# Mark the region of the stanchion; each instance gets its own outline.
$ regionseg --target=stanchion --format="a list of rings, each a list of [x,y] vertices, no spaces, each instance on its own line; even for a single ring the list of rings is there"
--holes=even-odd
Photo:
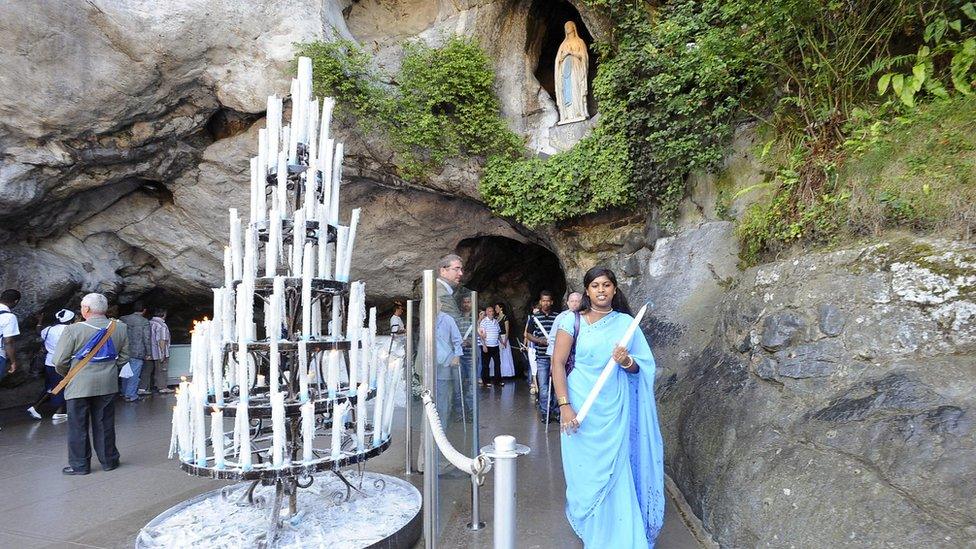
[[[493,445],[484,447],[481,452],[491,458],[494,463],[494,525],[493,545],[494,549],[514,549],[516,544],[516,458],[531,451],[526,445],[516,444],[515,438],[509,435],[500,435],[495,437]]]
[[[437,475],[438,471],[435,443],[429,421],[424,421],[424,500],[423,504],[424,514],[424,527],[425,549],[433,549],[436,545],[436,535],[439,530],[437,513],[438,501]],[[422,334],[423,338],[422,352],[423,356],[423,384],[426,390],[434,394],[435,388],[435,369],[434,365],[435,349],[434,329],[437,312],[437,297],[433,270],[424,270],[423,276]]]
[[[412,410],[413,394],[412,389],[414,365],[414,306],[415,300],[408,300],[406,304],[406,322],[405,363],[404,368],[406,399],[405,422],[405,473],[409,475],[413,473],[412,459],[413,453],[412,420]]]
[[[476,391],[478,375],[477,366],[478,338],[477,334],[478,328],[478,295],[477,291],[471,291],[471,321],[472,325],[471,342],[471,377],[470,381],[473,395]],[[484,528],[485,524],[480,518],[480,486],[472,478],[471,489],[471,520],[466,526],[471,530],[477,531]],[[479,427],[479,408],[478,399],[474,398],[472,409],[472,422],[473,430],[472,453],[477,455],[480,446]],[[464,397],[462,392],[462,402]]]

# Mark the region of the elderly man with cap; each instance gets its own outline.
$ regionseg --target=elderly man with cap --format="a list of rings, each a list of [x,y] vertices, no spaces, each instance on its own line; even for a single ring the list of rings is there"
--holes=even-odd
[[[54,315],[57,323],[40,329],[40,321],[38,325],[41,340],[46,350],[45,363],[45,393],[50,393],[64,377],[55,370],[54,359],[54,354],[59,340],[64,331],[75,317],[74,313],[67,309],[61,309]],[[63,394],[61,393],[52,396],[48,402],[55,410],[51,420],[62,420],[67,418],[66,405]],[[32,405],[26,412],[37,420],[43,419],[40,412]]]
[[[68,416],[68,466],[63,469],[65,475],[84,475],[89,473],[92,445],[104,471],[109,471],[118,467],[120,457],[115,442],[115,398],[118,391],[119,368],[128,361],[127,328],[124,323],[107,318],[108,301],[104,295],[91,292],[82,299],[80,312],[85,321],[70,325],[63,332],[56,348],[53,360],[57,373],[67,375],[70,370],[84,363],[65,388]]]

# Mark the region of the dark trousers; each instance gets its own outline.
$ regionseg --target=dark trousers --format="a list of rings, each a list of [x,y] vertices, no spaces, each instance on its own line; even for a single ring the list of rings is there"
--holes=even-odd
[[[71,467],[81,470],[90,470],[91,448],[94,447],[96,455],[103,466],[117,463],[120,457],[115,443],[115,399],[117,394],[112,394],[70,399],[66,400],[68,411],[68,460]]]
[[[481,380],[486,384],[491,381],[489,377],[490,371],[490,363],[491,359],[494,359],[494,375],[493,377],[495,382],[501,382],[501,363],[499,347],[497,346],[488,346],[486,352],[482,349],[481,356],[482,360],[481,369]]]
[[[53,366],[45,366],[45,387],[44,391],[38,398],[42,397],[47,393],[52,391],[63,378],[56,370]],[[48,406],[56,410],[56,412],[62,412],[66,406],[63,391],[53,396],[47,401]]]

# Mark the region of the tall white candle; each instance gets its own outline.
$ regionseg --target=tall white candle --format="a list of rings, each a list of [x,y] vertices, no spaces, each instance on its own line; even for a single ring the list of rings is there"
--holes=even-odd
[[[224,251],[224,288],[233,288],[233,265],[232,252],[230,246],[225,246]]]
[[[340,142],[335,144],[335,150],[333,158],[333,172],[331,184],[332,195],[330,199],[330,207],[331,209],[330,216],[332,224],[338,224],[339,210],[339,194],[341,183],[342,166],[343,156],[343,144]]]
[[[189,400],[190,396],[189,383],[184,380],[179,384],[177,395],[177,400],[175,412],[177,424],[178,446],[178,452],[181,461],[188,462],[192,461],[192,451],[190,431],[190,419]]]
[[[322,174],[322,196],[321,203],[325,208],[324,215],[327,222],[335,224],[331,216],[332,186],[333,177],[334,141],[329,138],[323,142],[324,148],[320,148],[318,152],[319,168]]]
[[[339,385],[339,351],[335,350],[329,352],[328,360],[327,383],[328,397],[332,399],[336,398]]]
[[[308,352],[307,341],[303,339],[298,341],[298,365],[299,387],[299,402],[305,402],[309,400],[309,384],[308,361]]]
[[[224,406],[224,390],[223,367],[223,361],[222,342],[216,338],[211,338],[211,365],[213,373],[213,383],[215,399],[216,404],[220,406]],[[219,324],[216,330],[219,331]]]
[[[288,212],[288,197],[287,184],[288,174],[286,153],[280,152],[277,158],[276,193],[278,214],[285,218]]]
[[[301,302],[302,310],[302,337],[305,341],[312,336],[312,290],[313,264],[312,254],[313,250],[313,246],[311,242],[306,242],[304,245],[302,276]]]
[[[350,273],[351,261],[354,249],[355,239],[361,212],[360,208],[357,208],[352,211],[346,246],[346,250],[343,255],[344,263],[342,269],[342,275],[344,280],[348,280]]]
[[[240,279],[243,268],[241,221],[236,208],[229,208],[230,237],[230,244],[232,260],[233,276],[235,280]]]
[[[265,277],[272,277],[276,275],[277,271],[277,267],[282,241],[282,223],[278,208],[272,208],[269,218],[269,239],[265,249],[266,250],[265,263]]]
[[[366,408],[366,402],[368,391],[368,386],[364,383],[360,383],[356,392],[356,409],[357,449],[360,454],[365,450],[365,430]]]
[[[336,256],[335,279],[341,282],[347,282],[348,278],[343,271],[343,269],[345,262],[345,253],[347,249],[348,228],[340,225],[337,229]]]
[[[322,333],[322,303],[321,299],[318,301],[314,301],[311,306],[312,310],[312,335],[315,339],[321,337]]]
[[[333,296],[331,309],[330,338],[337,339],[342,335],[341,324],[341,306],[342,302],[340,296]]]
[[[384,424],[382,432],[382,440],[388,439],[391,428],[395,395],[399,392],[403,380],[401,375],[402,369],[398,367],[390,370],[387,384],[388,388],[386,398],[386,403],[384,409]]]
[[[249,220],[253,225],[258,219],[257,209],[258,203],[258,194],[260,177],[258,169],[259,159],[253,156],[250,160],[250,213]]]
[[[322,103],[322,112],[320,121],[319,140],[319,151],[324,151],[326,147],[326,142],[330,137],[330,129],[335,100],[330,97],[326,97]]]
[[[239,455],[239,460],[242,470],[247,471],[252,470],[252,462],[250,438],[250,426],[247,403],[240,400],[237,405],[236,416],[238,421],[236,433],[239,435],[240,446]]]
[[[371,382],[375,385],[376,371],[380,363],[376,359],[376,345],[377,323],[377,311],[376,307],[372,307],[369,312],[367,350],[367,356],[369,361],[370,377]],[[364,290],[361,297],[365,298]],[[361,306],[365,308],[365,303]]]
[[[338,460],[341,456],[341,450],[342,436],[345,430],[345,416],[349,408],[348,400],[337,404],[333,408],[332,434],[331,445],[331,460]]]
[[[314,459],[313,450],[315,432],[314,413],[314,404],[311,400],[301,405],[301,414],[303,442],[302,446],[303,452],[303,461],[307,463]]]
[[[242,280],[249,280],[253,286],[256,271],[257,241],[255,229],[252,225],[245,230],[244,247],[244,255],[242,276]]]
[[[306,233],[306,219],[304,207],[295,211],[293,231],[293,245],[292,249],[293,255],[291,262],[291,276],[296,277],[302,276],[303,268],[303,257]]]
[[[214,467],[219,470],[225,467],[225,462],[224,432],[223,427],[223,412],[214,406],[211,416],[211,444],[214,450]]]
[[[223,341],[231,341],[235,339],[236,302],[236,296],[232,286],[226,287],[222,293],[224,298],[224,306],[223,310],[224,316],[223,337]]]
[[[384,400],[386,392],[386,375],[378,375],[376,383],[376,396],[374,400],[373,417],[373,446],[376,447],[381,444],[381,434],[383,423]]]
[[[239,340],[238,344],[237,361],[237,383],[241,401],[247,401],[251,385],[250,381],[250,358],[247,349],[248,349],[247,342],[243,340]]]
[[[270,394],[270,400],[272,416],[272,464],[277,467],[283,465],[285,460],[285,443],[286,439],[285,426],[284,392],[275,392]]]
[[[268,97],[266,112],[267,130],[267,146],[265,153],[269,164],[268,168],[271,172],[276,170],[276,166],[275,162],[279,149],[281,125],[281,101],[277,96],[272,95]]]

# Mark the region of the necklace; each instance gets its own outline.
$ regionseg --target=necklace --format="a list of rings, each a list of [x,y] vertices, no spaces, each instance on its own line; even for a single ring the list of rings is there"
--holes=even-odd
[[[591,305],[591,310],[597,313],[603,314],[607,314],[613,311],[612,306],[602,310],[598,308],[594,305]]]

